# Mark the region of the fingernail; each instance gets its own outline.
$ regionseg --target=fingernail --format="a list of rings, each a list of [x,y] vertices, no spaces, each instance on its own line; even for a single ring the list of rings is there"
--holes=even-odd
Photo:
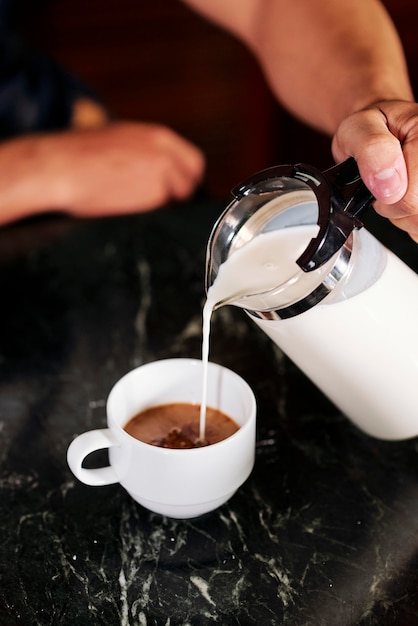
[[[403,183],[398,171],[394,168],[387,168],[374,175],[374,192],[377,197],[388,199],[396,195],[401,191]]]

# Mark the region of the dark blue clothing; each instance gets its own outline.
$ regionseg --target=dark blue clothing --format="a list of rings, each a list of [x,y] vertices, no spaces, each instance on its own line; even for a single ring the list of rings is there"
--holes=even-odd
[[[21,37],[18,30],[16,15],[24,9],[24,3],[14,0],[0,0],[0,139],[30,132],[62,129],[70,126],[73,101],[81,95],[100,102],[97,95],[84,84],[46,56],[30,48]]]

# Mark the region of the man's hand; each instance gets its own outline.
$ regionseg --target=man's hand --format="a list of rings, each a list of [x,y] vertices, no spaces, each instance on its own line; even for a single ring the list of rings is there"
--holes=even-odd
[[[90,217],[151,210],[161,206],[172,200],[182,200],[191,195],[203,177],[204,159],[200,150],[168,128],[154,124],[127,122],[116,122],[98,126],[47,134],[29,135],[0,144],[0,224],[37,212],[49,210],[64,210],[77,217]]]
[[[191,194],[202,178],[204,167],[204,159],[200,150],[168,128],[160,125],[124,122],[110,124],[98,129],[67,133],[51,138],[51,152],[55,149],[56,155],[50,168],[55,171],[56,179],[61,183],[59,208],[68,209],[72,214],[82,216],[150,210],[163,205],[171,200],[183,200]]]
[[[377,212],[391,220],[395,225],[409,233],[412,238],[418,242],[418,104],[405,101],[383,101],[351,115],[341,123],[333,139],[333,153],[336,160],[341,161],[352,155],[356,159],[363,180],[376,199],[374,206]]]

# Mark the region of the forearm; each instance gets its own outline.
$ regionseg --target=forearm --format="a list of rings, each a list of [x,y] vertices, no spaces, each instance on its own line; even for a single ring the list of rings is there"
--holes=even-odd
[[[55,139],[46,135],[30,135],[0,143],[0,225],[34,214],[54,209],[59,208],[61,191],[60,187],[61,179],[55,175],[55,168],[54,159],[50,157],[54,149],[53,143]]]
[[[0,225],[33,214],[53,210],[62,210],[76,217],[93,217],[151,210],[175,200],[183,200],[193,192],[201,180],[204,169],[204,157],[199,149],[167,127],[161,125],[136,122],[113,122],[96,128],[32,135],[0,143]]]
[[[254,51],[276,96],[291,111],[306,122],[331,134],[345,117],[353,112],[382,99],[412,100],[412,96],[401,46],[393,25],[382,6],[375,0],[229,0],[227,4],[222,0],[185,0],[191,5],[236,34]]]
[[[79,158],[80,132],[74,133],[68,130],[52,133],[29,133],[0,143],[0,225],[33,214],[50,210],[71,208],[72,196],[76,187],[70,183],[74,164]],[[72,128],[77,130],[96,129],[104,128],[108,121],[107,113],[101,105],[87,98],[79,98],[73,103]]]

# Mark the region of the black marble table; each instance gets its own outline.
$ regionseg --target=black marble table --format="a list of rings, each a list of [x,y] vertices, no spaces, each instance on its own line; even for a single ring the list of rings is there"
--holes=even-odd
[[[212,224],[223,207],[202,197],[191,203],[144,215],[82,221],[53,216],[23,222],[0,229],[0,625],[119,626],[270,625],[311,626],[418,625],[418,471],[417,440],[393,443],[374,440],[359,432],[253,324],[240,309],[224,307],[213,318],[211,358],[237,371],[252,385],[258,400],[257,458],[253,474],[231,500],[219,510],[198,519],[178,522],[149,512],[133,502],[120,486],[88,487],[75,480],[66,463],[66,448],[78,433],[105,426],[105,402],[109,390],[120,376],[141,363],[173,356],[200,357],[205,245]],[[397,245],[414,263],[418,254],[401,239]]]

